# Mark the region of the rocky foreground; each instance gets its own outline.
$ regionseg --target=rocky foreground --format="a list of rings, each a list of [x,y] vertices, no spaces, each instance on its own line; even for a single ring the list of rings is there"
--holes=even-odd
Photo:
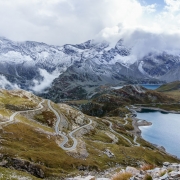
[[[132,167],[129,166],[125,168],[127,169],[120,169],[122,170],[111,177],[112,178],[100,177],[90,176],[90,175],[86,177],[80,177],[82,176],[72,178],[68,178],[65,180],[122,180],[120,179],[127,180],[125,179],[134,180],[152,180],[150,179],[157,180],[180,180],[180,164],[174,163],[164,162],[163,165],[163,167],[158,167],[152,168],[152,166],[150,165],[146,165],[139,169]]]

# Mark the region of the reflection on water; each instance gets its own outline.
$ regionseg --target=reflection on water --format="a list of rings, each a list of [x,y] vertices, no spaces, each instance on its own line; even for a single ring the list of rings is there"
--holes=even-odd
[[[150,122],[152,122],[152,126],[140,127],[140,128],[142,132],[142,137],[146,140],[152,143],[162,146],[164,146],[167,152],[168,152],[179,157],[180,159],[180,114],[164,113],[157,111],[147,110],[143,110],[143,112],[139,113],[137,113],[137,118],[146,120]]]

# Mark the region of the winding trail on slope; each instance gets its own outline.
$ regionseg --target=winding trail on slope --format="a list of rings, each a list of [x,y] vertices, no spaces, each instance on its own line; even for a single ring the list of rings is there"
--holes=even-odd
[[[128,121],[127,122],[128,114],[126,114],[124,119],[125,123],[122,125],[127,125]]]
[[[140,145],[137,141],[137,137],[138,136],[134,135],[134,139],[133,142],[137,145],[134,145],[139,147]]]
[[[9,121],[3,122],[0,123],[0,125],[7,124],[7,123],[11,123],[14,119],[15,116],[19,113],[29,112],[41,110],[43,107],[42,103],[44,102],[44,100],[42,101],[37,105],[40,106],[39,108],[30,110],[23,111],[19,111],[14,113],[10,116]]]
[[[109,127],[112,132],[119,135],[120,136],[130,143],[132,145],[133,145],[131,141],[127,138],[121,134],[117,132],[112,129],[112,122],[108,121],[109,120],[105,120],[109,123]]]
[[[73,133],[74,133],[79,130],[88,126],[92,124],[92,120],[90,118],[89,120],[90,122],[86,125],[80,127],[74,130],[68,134],[69,136],[73,141],[73,146],[68,148],[64,147],[64,146],[68,141],[68,137],[63,134],[59,131],[59,126],[61,119],[57,111],[51,106],[50,101],[51,100],[48,100],[48,104],[49,108],[53,111],[57,118],[57,121],[55,126],[55,130],[56,134],[57,134],[63,137],[64,138],[63,142],[59,145],[63,150],[67,150],[70,151],[75,149],[77,145],[77,140],[74,136],[73,138]]]
[[[134,135],[134,140],[133,141],[135,145],[134,145],[139,147],[140,146],[140,143],[137,142],[137,135],[136,134]],[[135,114],[137,112],[134,110],[132,111],[133,110],[128,107],[128,106],[125,107],[130,111],[131,111],[132,114]],[[126,119],[127,119],[128,116],[128,114],[126,114],[126,117],[123,119],[126,120],[126,122],[128,121]],[[135,126],[134,123],[132,122],[132,125]],[[133,120],[134,121],[134,120]],[[127,124],[127,123],[126,124]],[[124,124],[125,125],[125,124]],[[135,128],[135,127],[134,127]]]

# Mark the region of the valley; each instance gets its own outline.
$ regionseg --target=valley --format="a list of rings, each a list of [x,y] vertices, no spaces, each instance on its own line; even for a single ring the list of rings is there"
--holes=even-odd
[[[0,149],[0,166],[17,170],[17,174],[24,171],[30,174],[22,176],[27,177],[33,174],[34,179],[38,178],[53,179],[59,178],[62,179],[79,175],[85,175],[89,174],[96,175],[100,174],[108,177],[113,176],[117,169],[129,166],[139,167],[145,164],[162,165],[163,161],[174,162],[180,162],[177,158],[167,153],[163,150],[142,139],[138,126],[141,125],[151,125],[145,121],[139,124],[134,116],[132,103],[168,103],[172,101],[172,97],[167,96],[151,90],[138,86],[126,86],[119,90],[101,89],[101,92],[92,98],[91,102],[85,101],[69,101],[65,104],[61,103],[56,104],[49,100],[43,99],[23,90],[1,90],[0,99],[1,110],[0,127],[1,134],[0,139],[1,148]],[[96,106],[93,105],[93,112],[88,103],[95,103]],[[100,108],[103,113],[98,114]],[[12,175],[10,169],[8,177]],[[82,107],[84,103],[85,107],[83,111]],[[112,171],[107,169],[116,168]],[[4,173],[5,178],[8,173]],[[108,103],[112,106],[107,107]]]
[[[144,166],[151,166],[153,167],[162,166],[165,161],[172,163],[180,163],[180,160],[175,156],[165,151],[164,148],[150,143],[142,138],[141,127],[147,126],[151,127],[152,123],[147,121],[136,118],[136,111],[145,108],[153,109],[168,112],[179,113],[180,109],[179,76],[180,56],[169,52],[161,51],[148,53],[138,59],[133,54],[133,48],[129,47],[124,44],[125,40],[120,39],[112,47],[108,41],[102,41],[90,40],[80,44],[66,44],[62,46],[56,46],[32,41],[18,42],[12,41],[6,38],[0,37],[1,42],[0,47],[0,88],[0,130],[0,166],[3,173],[0,177],[2,179],[8,176],[17,179],[22,176],[22,178],[51,180],[52,179],[65,179],[77,176],[84,176],[91,175],[97,177],[104,177],[111,178],[117,172],[129,166],[135,167],[139,169]],[[160,86],[158,89],[152,88],[152,85]],[[152,89],[146,89],[149,85]],[[144,87],[139,85],[144,83]]]

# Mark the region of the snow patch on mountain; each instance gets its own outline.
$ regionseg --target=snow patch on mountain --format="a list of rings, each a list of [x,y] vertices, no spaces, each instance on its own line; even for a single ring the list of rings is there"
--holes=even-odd
[[[6,62],[10,63],[14,63],[19,64],[25,62],[32,61],[32,58],[31,57],[27,55],[23,55],[19,52],[13,51],[9,51],[6,53],[2,53],[0,56],[0,62],[3,63],[8,63]]]
[[[122,56],[118,54],[110,61],[111,64],[115,64],[117,62],[122,63],[128,65],[130,65],[136,62],[137,61],[137,57],[133,55],[126,56]]]

